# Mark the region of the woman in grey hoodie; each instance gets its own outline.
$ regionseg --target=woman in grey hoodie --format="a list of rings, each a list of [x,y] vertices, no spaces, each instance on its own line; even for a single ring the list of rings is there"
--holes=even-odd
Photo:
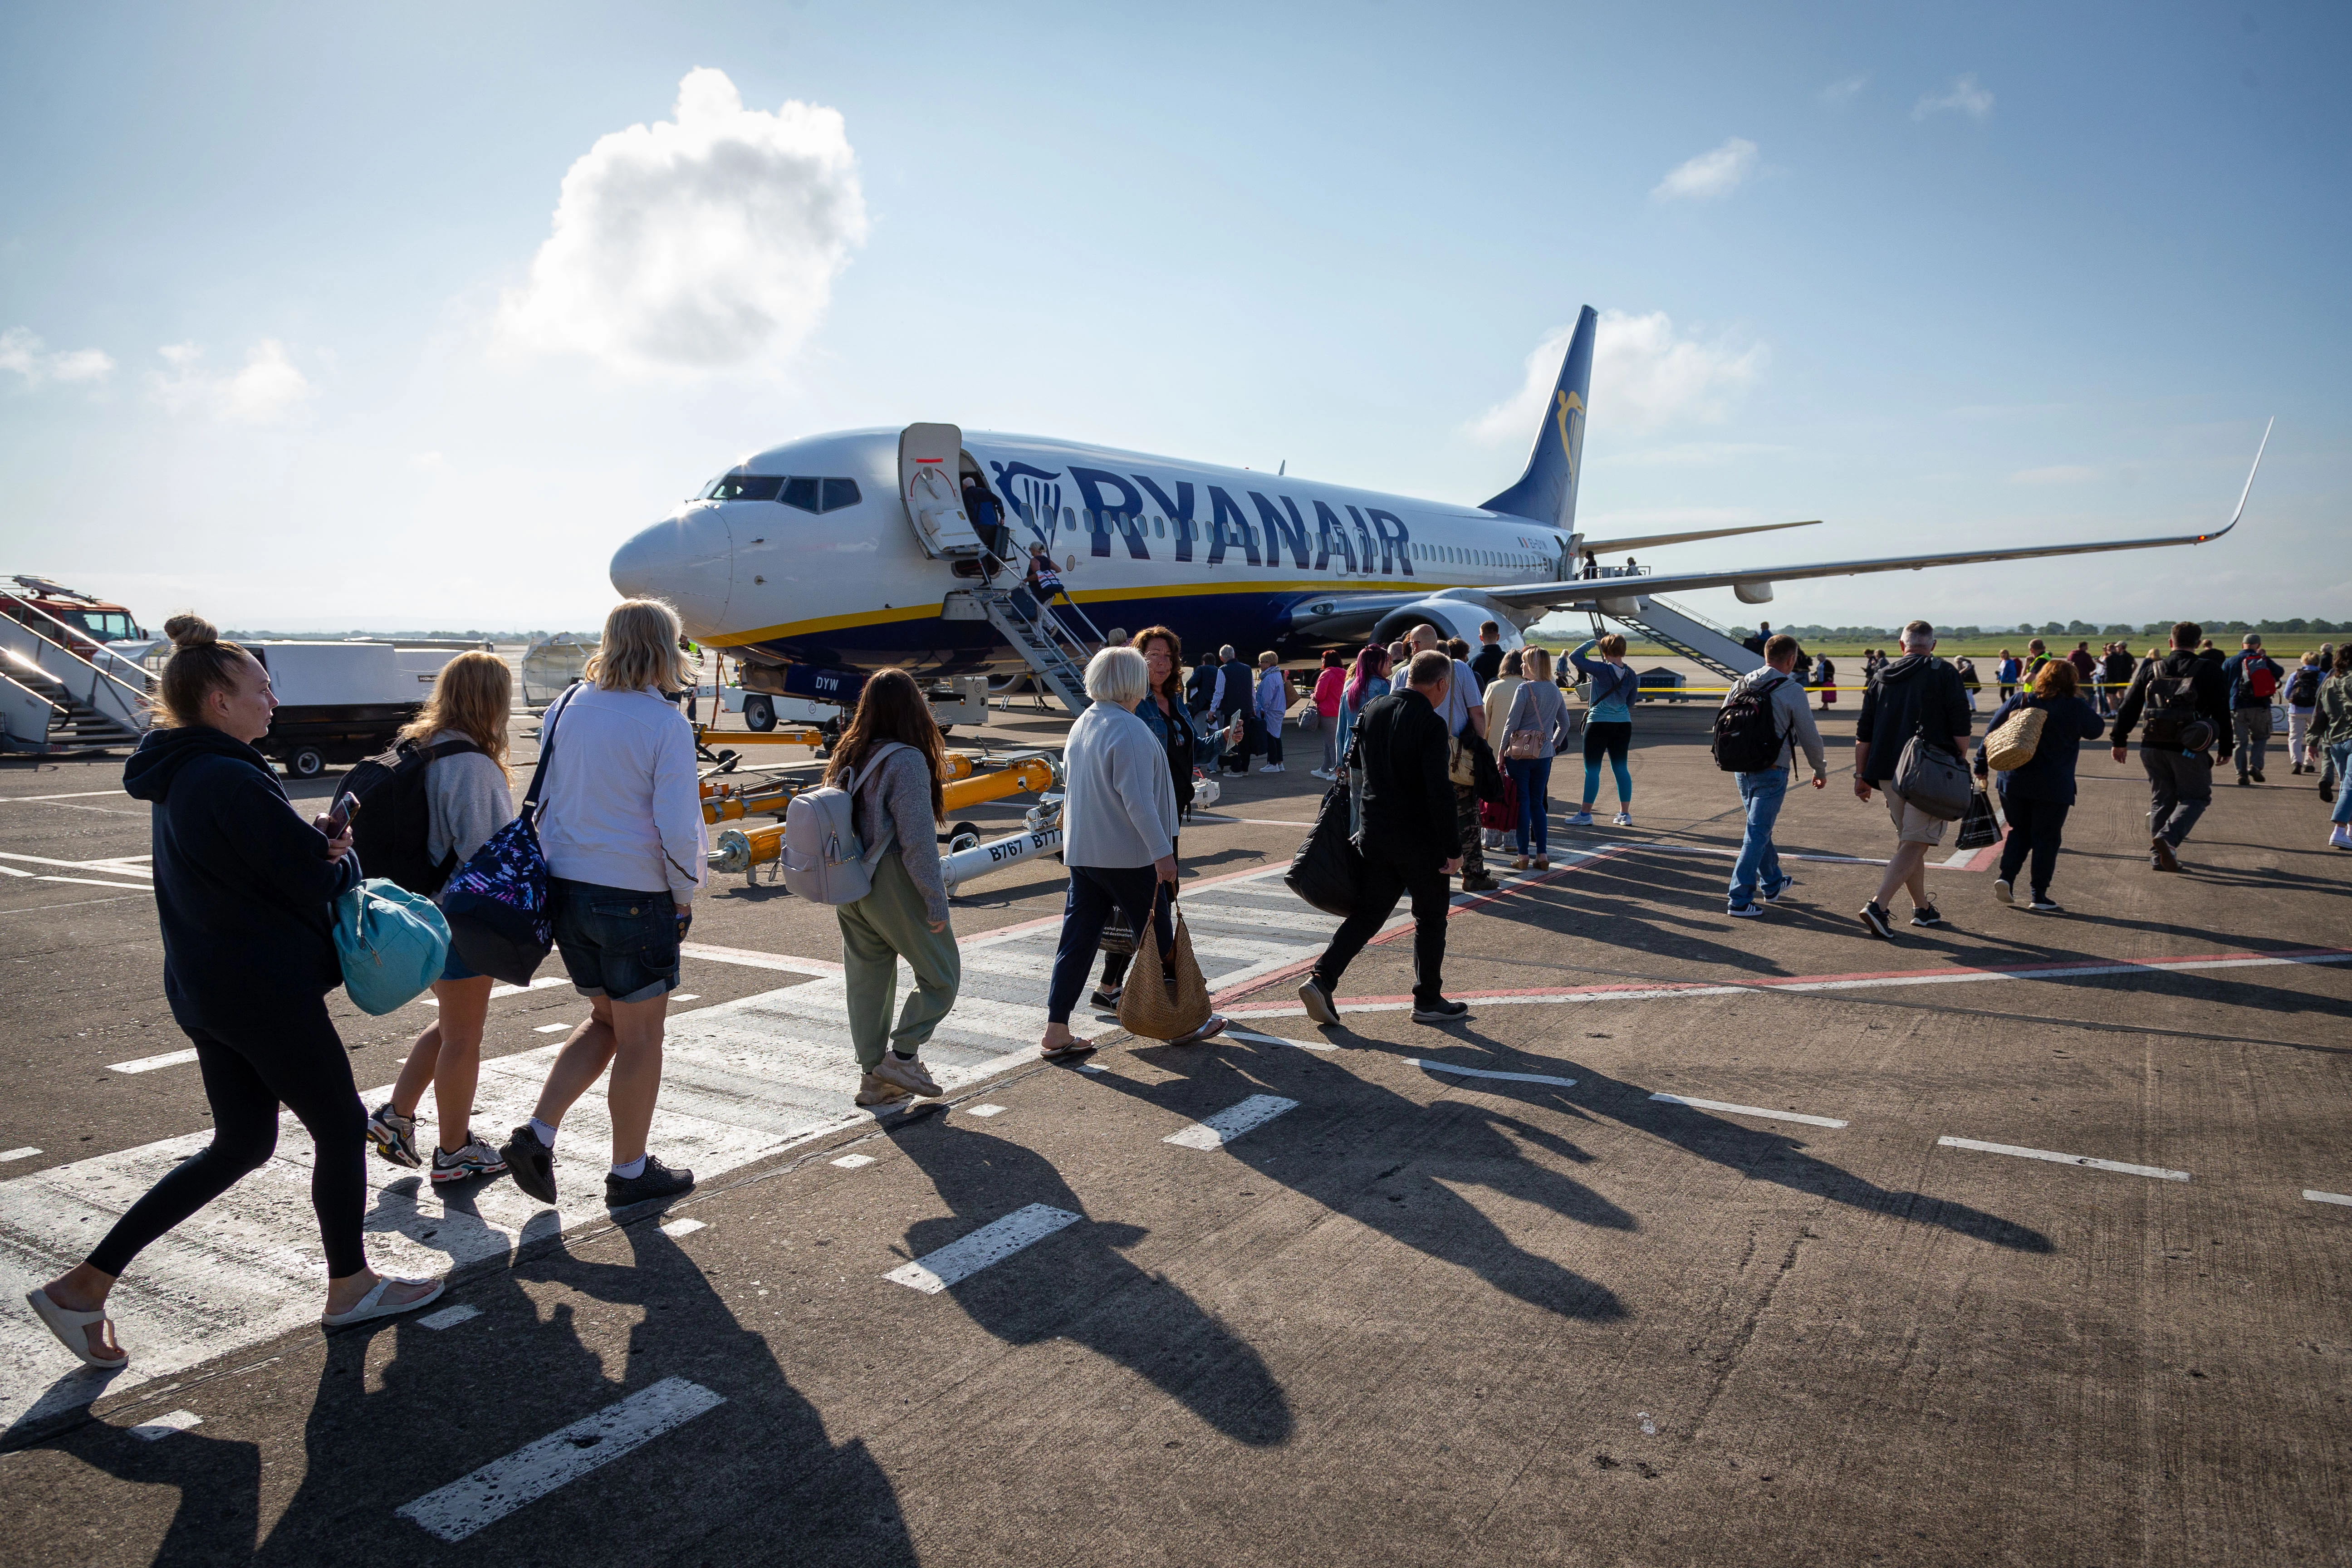
[[[961,963],[938,854],[937,827],[943,819],[944,747],[939,728],[913,679],[903,670],[889,668],[870,678],[828,765],[826,782],[853,792],[855,821],[872,884],[867,895],[835,908],[842,934],[850,1028],[861,1075],[856,1104],[870,1106],[944,1093],[921,1065],[917,1053],[953,1005],[960,988]],[[905,958],[917,985],[893,1025],[898,961]]]

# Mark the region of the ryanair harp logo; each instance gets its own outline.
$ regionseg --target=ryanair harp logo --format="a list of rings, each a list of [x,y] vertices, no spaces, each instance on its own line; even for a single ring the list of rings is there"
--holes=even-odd
[[[1584,407],[1576,392],[1556,391],[1555,418],[1570,483],[1575,482],[1581,426],[1584,417]]]

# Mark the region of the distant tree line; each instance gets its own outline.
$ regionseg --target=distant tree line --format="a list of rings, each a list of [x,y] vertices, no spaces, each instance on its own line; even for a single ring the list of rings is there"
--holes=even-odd
[[[2095,637],[2117,638],[2166,636],[2174,623],[2170,620],[2137,625],[2119,623],[2099,625],[2078,619],[2063,623],[2053,620],[2043,624],[2021,623],[2014,626],[1938,626],[1939,635],[1958,638],[2009,636],[2086,638]],[[2208,636],[2240,635],[2249,632],[2286,636],[2352,633],[2352,622],[2297,617],[2253,621],[2197,618]],[[1899,627],[1805,626],[1775,626],[1804,641],[1841,642],[1896,637]]]

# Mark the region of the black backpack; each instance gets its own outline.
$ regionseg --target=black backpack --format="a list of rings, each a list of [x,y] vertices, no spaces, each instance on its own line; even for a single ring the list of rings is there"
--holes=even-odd
[[[2192,752],[2203,750],[2214,742],[2213,726],[2199,713],[2195,670],[2177,675],[2160,670],[2150,678],[2146,693],[2147,713],[2144,733],[2145,743]]]
[[[1738,773],[1764,772],[1779,767],[1784,741],[1772,708],[1771,692],[1787,679],[1776,676],[1773,679],[1732,692],[1715,718],[1712,751],[1719,769]]]
[[[437,864],[428,858],[431,812],[425,784],[431,763],[446,756],[484,750],[471,741],[452,741],[428,748],[416,740],[402,740],[391,750],[357,763],[346,775],[337,796],[352,795],[361,805],[352,820],[353,847],[367,876],[386,878],[405,889],[428,897],[436,894],[457,866],[455,848]]]
[[[2294,707],[2309,707],[2315,704],[2321,673],[2316,668],[2305,666],[2300,668],[2291,676],[2287,688],[2286,702]]]

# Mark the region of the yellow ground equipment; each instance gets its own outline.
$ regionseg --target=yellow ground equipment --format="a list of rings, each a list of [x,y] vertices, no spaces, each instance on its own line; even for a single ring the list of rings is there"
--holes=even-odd
[[[944,808],[950,813],[1014,794],[1045,790],[1054,785],[1056,770],[1053,763],[1043,756],[1033,756],[1006,768],[958,780],[942,787]]]
[[[823,731],[814,727],[787,729],[782,728],[766,731],[721,731],[707,726],[700,726],[694,731],[698,747],[782,744],[818,747],[826,743]]]
[[[1034,753],[998,770],[972,774],[943,786],[944,802],[950,812],[1017,794],[1045,791],[1058,784],[1059,767],[1052,758]],[[759,884],[761,866],[770,867],[772,879],[780,874],[784,826],[780,822],[745,828],[729,827],[719,834],[707,863],[713,872],[745,875],[753,885]],[[756,795],[729,796],[705,801],[706,821],[740,819],[740,811],[732,817],[713,817],[712,812],[740,801],[745,811],[777,810],[784,801],[766,806],[754,803],[773,796],[771,791]]]

